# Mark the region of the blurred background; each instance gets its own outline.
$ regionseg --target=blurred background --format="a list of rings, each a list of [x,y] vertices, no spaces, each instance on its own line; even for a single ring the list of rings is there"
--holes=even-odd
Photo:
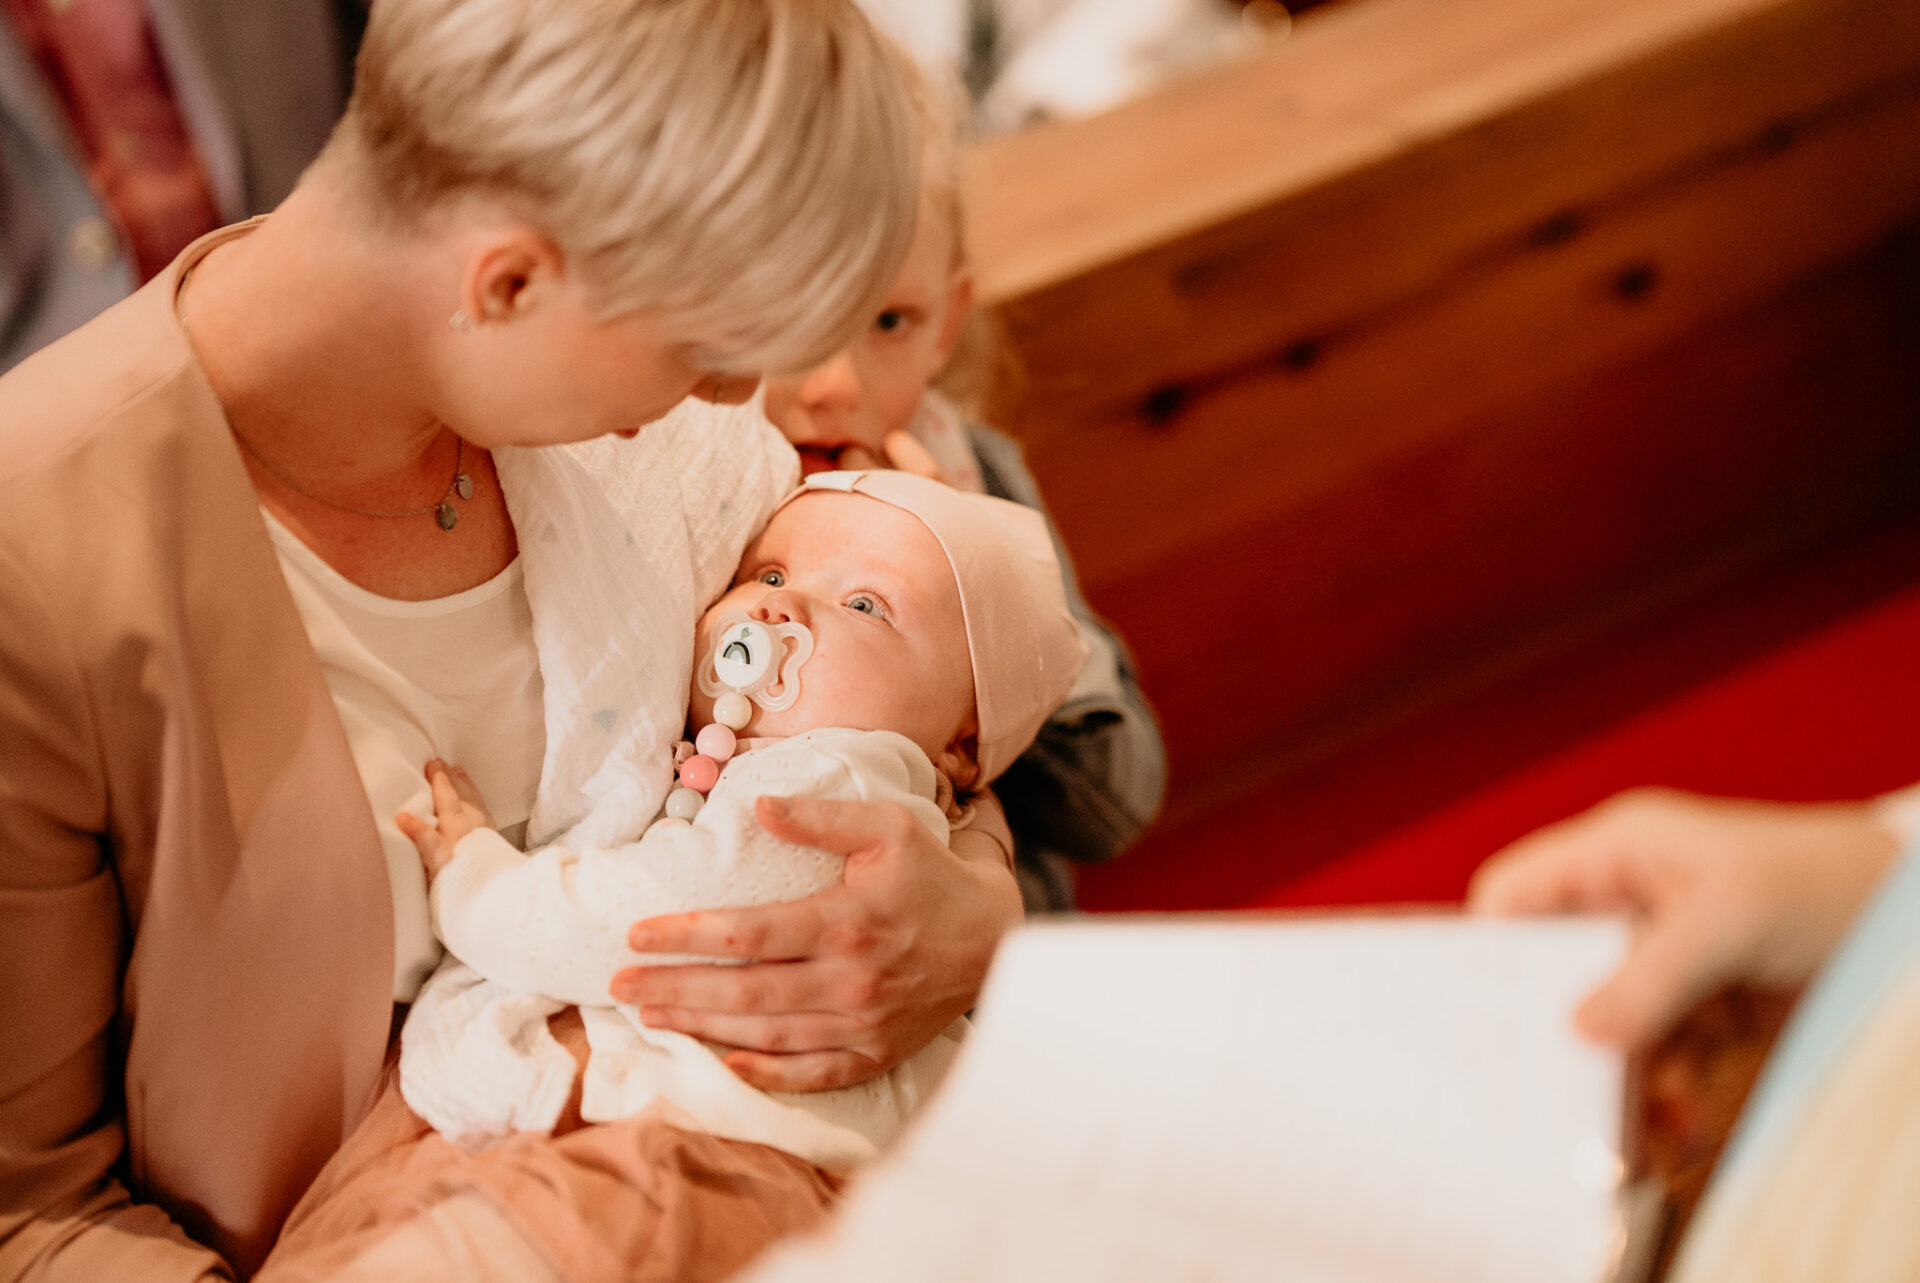
[[[1093,910],[1453,900],[1482,856],[1531,828],[1640,782],[1780,798],[1860,797],[1920,779],[1920,576],[1920,9],[1878,0],[1337,0],[1291,15],[1250,11],[1230,57],[1152,77],[1126,104],[987,138],[972,156],[972,240],[987,299],[998,306],[1021,370],[993,416],[1019,436],[1079,564],[1088,598],[1129,638],[1166,732],[1174,773],[1164,819],[1140,849],[1081,878],[1081,902]]]
[[[1097,911],[1453,899],[1498,844],[1637,782],[1782,798],[1861,797],[1920,777],[1920,8],[1898,0],[861,0],[912,49],[967,88],[977,137],[968,161],[969,234],[983,298],[999,313],[1009,360],[987,417],[1018,436],[1079,564],[1088,598],[1128,637],[1164,726],[1174,773],[1164,817],[1139,850],[1082,877],[1081,902]],[[0,0],[0,369],[123,295],[203,229],[271,207],[320,144],[341,102],[364,7],[351,0]]]

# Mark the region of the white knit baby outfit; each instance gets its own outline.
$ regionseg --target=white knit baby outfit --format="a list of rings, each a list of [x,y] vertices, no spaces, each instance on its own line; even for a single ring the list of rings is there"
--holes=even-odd
[[[762,1093],[736,1077],[707,1045],[686,1035],[643,1027],[634,1008],[608,1005],[607,983],[614,970],[645,959],[626,948],[626,928],[641,917],[705,907],[762,904],[799,898],[840,882],[842,857],[773,838],[754,819],[754,799],[767,794],[901,803],[945,845],[950,831],[935,770],[919,747],[895,733],[829,729],[754,745],[730,759],[693,824],[657,824],[639,841],[617,846],[548,846],[524,855],[490,829],[468,834],[430,891],[436,930],[465,973],[431,983],[407,1022],[401,1062],[401,1086],[410,1106],[455,1142],[474,1148],[517,1130],[549,1130],[571,1091],[574,1060],[547,1032],[546,1017],[569,1003],[580,1006],[590,1048],[580,1111],[588,1121],[607,1121],[657,1104],[670,1120],[715,1134],[775,1146],[830,1170],[845,1170],[872,1157],[892,1140],[938,1084],[958,1050],[962,1020],[887,1075],[851,1087],[816,1093]]]

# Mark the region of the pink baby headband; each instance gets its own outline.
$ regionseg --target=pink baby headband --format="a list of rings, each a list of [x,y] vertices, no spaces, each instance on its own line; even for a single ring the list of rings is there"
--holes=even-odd
[[[1045,520],[1038,513],[1016,503],[961,491],[914,474],[885,470],[813,473],[784,503],[810,491],[836,491],[863,495],[908,511],[934,534],[952,566],[961,600],[974,680],[981,784],[994,780],[1030,745],[1041,726],[1066,698],[1089,652],[1066,602],[1061,572]]]

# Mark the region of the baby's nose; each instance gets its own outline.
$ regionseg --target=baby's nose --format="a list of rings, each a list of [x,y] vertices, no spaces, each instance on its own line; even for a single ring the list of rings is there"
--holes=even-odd
[[[748,612],[750,617],[759,622],[771,625],[786,623],[805,623],[807,614],[804,596],[786,588],[780,588],[768,592]]]

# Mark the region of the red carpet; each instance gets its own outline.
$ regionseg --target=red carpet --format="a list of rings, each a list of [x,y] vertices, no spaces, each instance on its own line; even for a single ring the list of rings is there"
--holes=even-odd
[[[1251,901],[1251,908],[1459,900],[1474,869],[1488,854],[1541,825],[1571,815],[1627,787],[1657,784],[1716,794],[1783,800],[1859,798],[1920,781],[1920,590],[1909,590],[1866,612],[1766,657],[1539,764]]]

